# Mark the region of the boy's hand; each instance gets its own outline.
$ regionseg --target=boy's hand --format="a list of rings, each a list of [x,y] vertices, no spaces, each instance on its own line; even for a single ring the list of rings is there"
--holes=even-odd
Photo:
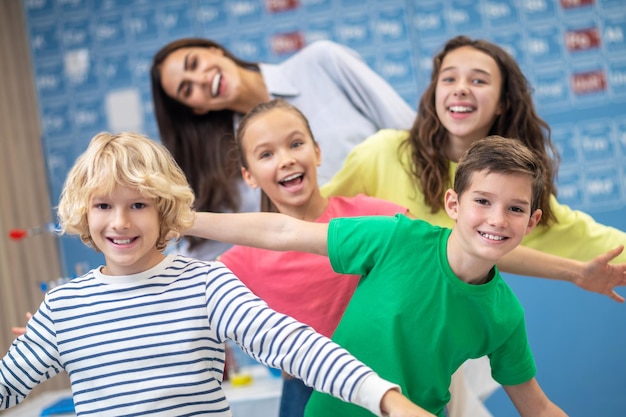
[[[11,330],[11,331],[15,336],[19,336],[25,333],[26,331],[26,327],[13,327]],[[26,316],[27,322],[32,316],[32,315],[29,311],[28,313],[27,311]]]
[[[416,405],[398,391],[393,389],[386,392],[381,401],[381,411],[384,416],[393,417],[436,417],[435,415]]]
[[[620,254],[623,250],[625,246],[621,245],[619,247],[609,251],[607,253],[600,255],[585,263],[583,270],[581,275],[573,280],[574,284],[585,290],[606,295],[615,301],[620,303],[624,302],[624,298],[615,292],[614,288],[618,286],[626,286],[626,263],[616,264],[609,264],[610,261]]]

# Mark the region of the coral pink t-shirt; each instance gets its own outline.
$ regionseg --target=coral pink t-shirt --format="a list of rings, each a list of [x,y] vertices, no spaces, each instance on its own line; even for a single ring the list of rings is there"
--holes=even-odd
[[[235,246],[223,254],[219,259],[258,296],[267,302],[270,307],[309,325],[325,336],[330,337],[337,326],[360,278],[359,276],[337,274],[332,270],[328,257],[314,254],[292,251],[280,252],[241,246]],[[332,218],[380,215],[392,216],[398,213],[407,213],[406,209],[391,202],[362,195],[351,197],[330,197],[326,211],[315,221],[319,223],[328,223]]]

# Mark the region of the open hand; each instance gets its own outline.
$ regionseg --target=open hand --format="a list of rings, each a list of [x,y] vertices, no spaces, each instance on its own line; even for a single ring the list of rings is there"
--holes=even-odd
[[[623,252],[624,246],[620,246],[594,258],[590,261],[586,262],[581,275],[573,280],[576,285],[585,290],[606,295],[615,301],[620,303],[624,302],[624,298],[617,293],[614,289],[618,286],[626,286],[626,263],[616,264],[609,264],[609,262]]]

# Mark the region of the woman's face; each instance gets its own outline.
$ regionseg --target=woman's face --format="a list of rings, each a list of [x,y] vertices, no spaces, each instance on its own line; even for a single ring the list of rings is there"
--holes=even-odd
[[[453,50],[444,57],[439,72],[436,86],[435,99],[437,117],[448,132],[451,146],[465,149],[458,149],[461,153],[473,142],[483,137],[487,136],[495,119],[501,112],[500,98],[502,85],[502,76],[498,66],[494,59],[485,53],[469,46],[465,46]]]
[[[221,49],[213,47],[188,47],[178,49],[168,55],[161,65],[160,71],[162,87],[167,95],[190,108],[197,114],[203,114],[213,110],[230,109],[233,102],[238,98],[241,82],[239,68],[233,60],[225,56]]]

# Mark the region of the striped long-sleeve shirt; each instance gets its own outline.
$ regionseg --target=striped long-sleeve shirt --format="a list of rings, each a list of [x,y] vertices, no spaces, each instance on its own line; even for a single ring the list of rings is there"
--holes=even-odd
[[[96,269],[49,292],[27,327],[27,332],[16,339],[0,365],[0,407],[6,408],[16,405],[39,383],[64,370],[69,374],[77,416],[194,415],[231,416],[229,405],[221,386],[224,363],[224,342],[230,338],[261,363],[283,369],[317,389],[365,407],[380,416],[379,404],[383,394],[394,385],[379,378],[374,372],[331,341],[291,318],[275,312],[251,292],[222,263],[196,261],[184,257],[170,255],[152,269],[132,276],[104,276]]]

